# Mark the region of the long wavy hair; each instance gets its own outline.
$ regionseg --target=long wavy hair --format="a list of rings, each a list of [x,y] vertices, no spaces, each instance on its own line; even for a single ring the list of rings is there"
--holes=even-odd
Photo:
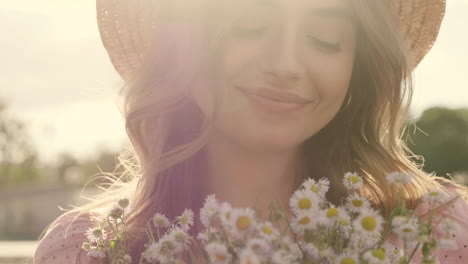
[[[215,71],[217,58],[216,52],[223,47],[223,38],[234,18],[230,1],[210,1],[210,5],[206,6],[203,26],[183,37],[173,31],[156,40],[154,54],[149,55],[145,65],[135,78],[125,84],[119,95],[119,108],[126,121],[126,129],[131,145],[119,155],[119,167],[124,170],[101,174],[112,182],[100,188],[104,191],[88,203],[72,210],[82,213],[103,210],[111,204],[115,196],[130,194],[136,207],[129,217],[128,230],[132,237],[130,247],[135,260],[140,253],[146,240],[145,225],[157,211],[171,218],[177,216],[187,207],[197,212],[202,205],[201,189],[204,170],[203,153],[212,123],[208,117],[204,116],[191,97],[188,88],[196,78],[207,78]],[[337,204],[347,192],[342,183],[343,175],[349,171],[356,171],[365,178],[362,193],[386,216],[394,206],[396,192],[385,180],[386,174],[395,171],[404,171],[416,175],[413,183],[404,187],[403,195],[411,208],[415,208],[423,193],[429,190],[440,189],[449,182],[422,171],[423,164],[416,163],[411,159],[424,160],[409,150],[403,137],[413,90],[411,57],[397,18],[393,15],[386,1],[354,0],[350,2],[356,16],[357,38],[356,55],[350,84],[344,103],[336,115],[324,128],[304,142],[301,148],[301,172],[298,178],[298,184],[308,177],[327,177],[331,183],[331,191],[327,198]]]

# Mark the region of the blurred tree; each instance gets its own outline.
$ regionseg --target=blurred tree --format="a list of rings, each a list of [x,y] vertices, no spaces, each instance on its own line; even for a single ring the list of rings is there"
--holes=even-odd
[[[88,180],[93,176],[98,174],[101,175],[101,172],[108,173],[112,172],[115,170],[118,163],[118,152],[108,150],[104,149],[98,150],[98,155],[94,158],[89,159],[85,160],[80,163],[80,168],[84,177],[84,181]],[[105,182],[105,180],[101,179],[94,183],[100,183]]]
[[[64,152],[59,154],[58,159],[57,170],[58,182],[62,184],[66,184],[67,182],[66,176],[68,171],[75,167],[79,166],[79,162],[78,161],[74,156],[69,153]]]
[[[37,156],[36,152],[32,147],[30,143],[30,138],[26,131],[25,125],[20,121],[13,117],[11,117],[7,110],[7,105],[5,101],[0,101],[0,187],[4,187],[8,185],[13,185],[21,183],[34,181],[38,179],[40,173],[37,167]]]
[[[424,156],[424,165],[423,169],[427,172],[436,172],[437,175],[444,176],[448,173],[453,173],[459,171],[468,171],[468,109],[460,109],[456,110],[440,107],[435,107],[427,109],[423,112],[419,119],[409,125],[404,138],[409,138],[407,141],[408,146],[415,154]],[[412,130],[414,126],[419,129]]]

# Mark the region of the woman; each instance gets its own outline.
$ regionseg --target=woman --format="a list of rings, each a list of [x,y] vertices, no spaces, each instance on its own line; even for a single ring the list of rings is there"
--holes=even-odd
[[[373,205],[386,215],[395,205],[395,189],[386,183],[385,174],[394,171],[407,171],[416,175],[412,184],[405,187],[403,194],[411,208],[418,208],[423,193],[433,189],[444,190],[451,184],[450,191],[462,193],[462,187],[424,172],[410,160],[410,152],[400,137],[411,99],[412,90],[411,73],[435,41],[445,8],[444,0],[338,0],[318,1],[263,0],[133,1],[97,0],[98,22],[102,40],[116,69],[126,82],[122,92],[122,112],[126,119],[126,129],[133,148],[120,159],[125,171],[126,183],[118,179],[95,201],[65,214],[54,221],[42,240],[35,254],[35,263],[89,263],[93,261],[81,247],[87,229],[92,225],[91,214],[109,206],[117,194],[133,195],[136,207],[129,217],[129,232],[134,235],[130,247],[135,261],[145,245],[145,224],[158,211],[172,219],[188,207],[197,213],[205,196],[211,193],[237,207],[257,207],[260,212],[267,212],[269,203],[276,201],[285,208],[292,193],[305,178],[327,177],[332,184],[327,199],[337,204],[347,192],[341,181],[345,172],[356,171],[365,178],[362,194],[372,199]],[[465,238],[457,238],[460,251],[447,253],[443,250],[438,255],[442,263],[462,263],[467,256]],[[462,198],[453,204],[457,210],[450,213],[466,228],[468,206]]]

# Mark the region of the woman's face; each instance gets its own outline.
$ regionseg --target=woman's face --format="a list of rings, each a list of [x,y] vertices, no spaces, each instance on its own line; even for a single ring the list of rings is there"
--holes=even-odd
[[[355,27],[348,1],[344,0],[242,0],[242,10],[231,28],[226,34],[223,46],[216,55],[218,64],[209,73],[208,77],[216,83],[215,88],[208,85],[194,85],[193,96],[198,105],[207,117],[215,116],[214,123],[215,133],[226,137],[232,141],[252,149],[286,150],[296,147],[315,134],[333,119],[343,102],[350,82],[355,51]],[[295,95],[301,98],[301,103],[291,101],[287,98],[275,98],[281,102],[265,99],[265,94],[254,96],[262,90]]]

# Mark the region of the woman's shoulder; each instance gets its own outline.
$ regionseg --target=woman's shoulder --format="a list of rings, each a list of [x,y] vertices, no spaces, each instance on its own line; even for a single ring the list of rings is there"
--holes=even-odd
[[[90,214],[86,213],[80,213],[71,211],[63,214],[52,222],[43,237],[41,238],[34,254],[33,261],[34,264],[76,263],[89,264],[94,263],[92,258],[88,257],[86,251],[82,248],[82,244],[87,240],[85,232],[94,224]]]
[[[436,254],[441,263],[468,263],[468,202],[466,198],[466,190],[465,190],[454,185],[445,187],[445,192],[441,193],[442,196],[437,203],[430,199],[424,199],[418,206],[415,211],[424,218],[430,217],[431,210],[438,208],[442,210],[435,210],[432,223],[434,236],[439,240],[443,238],[449,238],[454,240],[455,242],[452,249],[439,249]],[[457,225],[455,228],[443,220],[449,220]]]
[[[439,210],[435,210],[436,212],[434,218],[434,222],[439,222],[444,219],[449,218],[463,224],[467,224],[468,216],[468,193],[466,188],[461,188],[456,185],[445,185],[443,190],[434,191],[431,193],[426,194],[426,197],[423,197],[422,200],[415,209],[418,214],[423,217],[429,217],[432,210],[441,208]]]

